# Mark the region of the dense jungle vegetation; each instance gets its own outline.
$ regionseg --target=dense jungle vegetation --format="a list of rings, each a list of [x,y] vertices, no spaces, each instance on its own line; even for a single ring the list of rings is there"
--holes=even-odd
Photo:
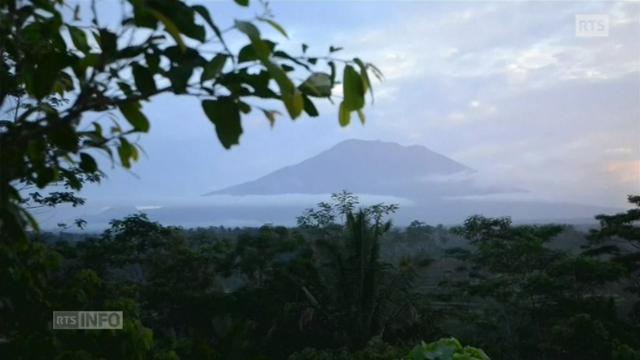
[[[563,225],[513,225],[509,218],[469,217],[462,226],[449,228],[416,222],[405,228],[393,227],[389,220],[397,206],[381,204],[360,208],[357,197],[343,191],[299,216],[297,228],[266,225],[259,228],[229,228],[219,227],[188,229],[162,226],[139,213],[111,222],[111,227],[99,235],[76,238],[64,232],[43,234],[29,242],[16,256],[28,263],[14,267],[0,279],[3,293],[10,292],[14,302],[3,302],[1,358],[123,359],[488,359],[640,359],[639,242],[640,196],[628,198],[636,207],[623,214],[597,217],[602,226],[587,234]],[[65,309],[81,310],[102,309],[125,310],[124,330],[84,331],[51,331],[51,311]],[[465,348],[451,336],[481,349]]]

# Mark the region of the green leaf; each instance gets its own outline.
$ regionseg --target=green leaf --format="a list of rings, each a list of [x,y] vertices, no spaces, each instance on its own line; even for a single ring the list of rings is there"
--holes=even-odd
[[[180,48],[183,52],[186,48],[185,44],[175,23],[158,11],[154,9],[149,9],[149,12],[164,25],[167,31],[174,39]]]
[[[345,127],[349,125],[350,121],[350,116],[351,114],[349,110],[347,110],[344,101],[340,103],[339,110],[339,122],[340,126]]]
[[[80,15],[80,8],[79,4],[76,4],[75,8],[74,6],[73,16],[73,20],[75,21],[79,21],[81,20]]]
[[[148,7],[141,4],[141,2],[132,2],[134,15],[134,23],[136,26],[143,27],[151,29],[155,29],[157,25],[158,20],[148,11]]]
[[[262,110],[265,116],[268,120],[270,124],[270,125],[272,128],[275,124],[276,119],[276,115],[280,115],[281,114],[277,111],[273,110],[266,110],[264,109]]]
[[[288,35],[282,26],[276,22],[270,19],[262,17],[258,17],[257,19],[268,24],[281,34],[286,38],[288,39],[289,38]]]
[[[251,39],[253,40],[254,38],[259,39],[260,37],[260,33],[257,27],[250,22],[244,21],[235,20],[235,27],[246,35]]]
[[[357,112],[359,119],[362,125],[364,125],[366,121],[366,118],[364,113],[360,108]]]
[[[384,80],[384,76],[380,69],[375,66],[374,64],[370,63],[366,65],[368,66],[367,67],[371,69],[373,73],[379,81],[383,81]]]
[[[88,67],[89,68],[94,67],[98,66],[98,65],[100,61],[100,55],[95,53],[87,53],[83,58],[76,62],[75,67],[79,72],[80,74],[84,74]],[[79,75],[80,77],[83,75]]]
[[[191,8],[199,14],[207,23],[212,29],[217,29],[217,27],[213,21],[213,20],[207,8],[201,5],[195,5],[191,7]]]
[[[237,4],[241,6],[245,6],[245,7],[249,5],[249,0],[234,0]]]
[[[121,49],[117,52],[116,57],[118,59],[124,59],[133,58],[144,53],[144,48],[141,46],[128,46]]]
[[[63,150],[70,151],[75,151],[78,146],[78,137],[73,127],[67,122],[58,121],[52,122],[52,123],[49,129],[49,137],[51,140],[51,142]]]
[[[302,112],[304,108],[304,102],[302,93],[298,89],[294,89],[293,93],[282,93],[282,99],[289,114],[292,119],[297,118]]]
[[[328,64],[330,67],[331,72],[330,73],[331,80],[332,84],[335,84],[336,72],[336,67],[334,62],[333,61],[329,61]]]
[[[130,168],[131,164],[130,159],[137,159],[137,152],[134,146],[129,143],[124,137],[120,137],[120,144],[117,149],[118,153],[122,166],[126,168]]]
[[[352,66],[348,65],[344,67],[343,80],[343,91],[344,101],[343,101],[345,109],[349,111],[353,111],[361,109],[364,105],[365,101],[364,96],[365,93],[362,79],[356,70]]]
[[[271,41],[258,39],[253,41],[248,45],[245,46],[239,51],[237,59],[239,63],[258,60],[262,61],[267,59],[273,50],[276,44]]]
[[[256,39],[251,41],[252,45],[255,50],[256,57],[262,61],[268,58],[271,53],[271,46],[270,46],[268,41],[265,41],[260,39]]]
[[[172,90],[177,94],[181,94],[186,93],[186,90],[188,83],[193,71],[193,68],[186,66],[176,66],[178,67],[173,67],[168,71],[166,75],[171,82]]]
[[[317,109],[311,99],[310,100],[307,96],[303,96],[304,104],[304,111],[311,117],[315,117],[319,116],[319,113]]]
[[[228,57],[228,55],[218,54],[208,63],[204,66],[203,71],[201,77],[201,82],[217,77],[224,67],[225,64]]]
[[[294,67],[287,64],[284,64],[284,63],[280,65],[282,69],[286,72],[291,72],[295,70],[295,68]]]
[[[306,95],[318,97],[327,97],[331,96],[331,91],[333,84],[331,80],[331,76],[329,74],[323,73],[318,72],[311,75],[299,86],[300,90]]]
[[[37,170],[37,173],[36,184],[39,188],[43,188],[51,182],[55,180],[57,176],[57,172],[54,168],[46,167],[42,167]]]
[[[278,50],[273,52],[273,56],[276,57],[283,58],[291,61],[298,65],[299,65],[310,71],[311,71],[311,68],[305,63],[299,60],[285,52],[280,50]]]
[[[120,90],[128,97],[134,96],[133,95],[133,91],[130,85],[126,83],[122,82],[118,82],[117,84]]]
[[[200,5],[195,5],[191,7],[195,11],[200,14],[200,16],[204,18],[207,23],[212,29],[218,39],[226,50],[229,52],[229,50],[222,35],[222,33],[218,27],[213,21],[208,10],[204,7]]]
[[[37,67],[33,73],[30,83],[31,92],[37,99],[41,99],[47,96],[53,91],[54,85],[60,76],[60,72],[66,65],[68,59],[64,54],[58,53],[49,53],[44,56],[42,61],[37,64]]]
[[[304,101],[302,98],[302,93],[296,88],[283,70],[277,65],[269,61],[263,62],[272,78],[274,79],[279,86],[282,100],[291,118],[295,119],[301,114],[304,107]]]
[[[237,59],[238,63],[248,62],[258,60],[258,58],[254,47],[253,44],[249,44],[243,47],[242,47],[238,53]]]
[[[163,49],[165,56],[172,62],[173,66],[180,66],[193,68],[203,66],[207,63],[207,60],[201,56],[198,50],[191,48],[187,48],[182,50],[177,46],[170,46]]]
[[[111,58],[115,57],[117,50],[117,36],[113,33],[105,29],[99,29],[99,44],[102,51],[102,56],[107,58]]]
[[[146,117],[140,110],[140,103],[136,101],[132,101],[123,104],[119,106],[120,111],[130,124],[133,126],[134,130],[142,132],[147,132],[150,126],[148,121]]]
[[[236,21],[234,26],[249,37],[254,48],[258,58],[265,67],[270,75],[276,82],[280,89],[280,96],[291,118],[295,119],[302,113],[304,106],[304,102],[301,91],[295,87],[282,68],[269,60],[269,55],[271,50],[268,44],[260,39],[260,34],[257,28],[251,22]]]
[[[138,160],[139,156],[137,148],[133,145],[131,145],[131,149],[130,150],[131,154],[131,158],[136,161]]]
[[[145,53],[145,60],[148,67],[150,71],[154,73],[158,71],[159,67],[160,58],[158,54],[154,52],[152,53]]]
[[[238,107],[242,113],[247,114],[249,114],[250,113],[252,109],[250,105],[242,101],[238,100]]]
[[[373,103],[373,97],[374,99],[373,89],[368,74],[366,65],[358,58],[354,58],[354,62],[359,66],[360,70],[360,75],[362,79],[363,82],[364,92],[370,91],[372,100]]]
[[[32,162],[40,164],[43,163],[46,150],[46,143],[41,139],[33,140],[29,141],[27,148],[27,154],[29,158]]]
[[[187,6],[182,2],[163,2],[168,4],[158,5],[158,9],[173,22],[181,34],[197,40],[201,42],[205,42],[206,31],[204,27],[195,21],[194,16],[195,9]],[[165,5],[170,4],[169,7]]]
[[[67,91],[73,90],[74,84],[73,80],[70,75],[63,71],[60,71],[52,90],[54,92],[61,96]]]
[[[83,152],[84,153],[80,153],[80,168],[85,171],[91,173],[96,172],[98,168],[96,162],[92,156],[88,154]]]
[[[240,110],[238,105],[232,97],[222,97],[215,100],[202,100],[202,107],[209,120],[214,124],[217,136],[220,141],[225,148],[228,149],[232,146],[239,143],[239,138],[242,133]]]
[[[272,50],[275,45],[275,43],[269,41],[265,41],[260,38],[260,33],[257,27],[250,22],[235,20],[235,27],[240,31],[249,37],[252,46],[255,52],[255,58],[259,59],[260,61],[264,62],[268,61],[268,58]],[[245,61],[252,60],[253,54],[246,54],[245,57],[246,57]]]
[[[342,47],[338,47],[330,46],[329,51],[331,53],[339,51],[343,49]]]
[[[157,90],[154,78],[152,72],[148,68],[137,63],[132,64],[132,72],[135,80],[136,86],[142,95],[148,96],[156,92]]]
[[[82,52],[85,53],[89,52],[90,48],[88,44],[86,35],[83,30],[76,27],[70,26],[68,29],[71,36],[72,41],[76,48]]]

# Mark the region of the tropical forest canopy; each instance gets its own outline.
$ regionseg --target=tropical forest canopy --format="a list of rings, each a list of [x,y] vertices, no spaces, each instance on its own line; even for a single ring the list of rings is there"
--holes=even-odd
[[[23,264],[2,273],[2,335],[5,340],[0,348],[3,358],[124,359],[633,359],[640,357],[639,244],[640,197],[629,198],[635,207],[626,213],[598,216],[601,227],[585,233],[564,225],[516,226],[507,218],[471,217],[459,227],[430,226],[418,220],[403,229],[393,227],[388,219],[398,207],[390,203],[361,207],[357,196],[343,191],[297,217],[298,226],[291,228],[269,225],[256,228],[230,228],[218,227],[187,229],[163,226],[138,213],[112,222],[109,229],[98,235],[80,236],[65,232],[40,234],[15,253],[2,252],[2,260]],[[124,310],[124,330],[82,331],[51,331],[51,311],[61,309],[89,310],[93,309]]]

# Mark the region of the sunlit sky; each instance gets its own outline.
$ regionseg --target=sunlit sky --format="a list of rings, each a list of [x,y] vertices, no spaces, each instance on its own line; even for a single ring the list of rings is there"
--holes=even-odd
[[[138,140],[148,154],[129,172],[115,167],[101,185],[89,187],[82,193],[97,204],[127,200],[143,206],[170,198],[191,198],[222,187],[250,180],[286,165],[297,163],[348,138],[373,139],[423,145],[475,169],[486,183],[498,181],[529,190],[527,199],[556,200],[608,206],[624,206],[627,193],[640,193],[640,2],[482,2],[274,1],[270,4],[276,20],[288,30],[289,41],[265,26],[262,33],[281,42],[286,49],[298,54],[302,42],[310,45],[309,54],[325,55],[330,45],[345,47],[339,57],[358,56],[377,65],[386,76],[385,82],[375,84],[375,104],[366,108],[367,124],[352,123],[347,129],[338,127],[337,108],[328,103],[320,105],[321,117],[292,120],[281,116],[273,129],[258,111],[244,117],[240,146],[224,151],[197,100],[172,96],[161,96],[143,107],[152,123],[151,132]],[[575,14],[609,14],[610,20],[609,36],[585,38],[575,35]],[[248,19],[261,11],[258,3],[245,10],[231,3],[203,1],[224,29],[235,19]],[[100,4],[103,15],[120,14],[116,0],[101,0]]]

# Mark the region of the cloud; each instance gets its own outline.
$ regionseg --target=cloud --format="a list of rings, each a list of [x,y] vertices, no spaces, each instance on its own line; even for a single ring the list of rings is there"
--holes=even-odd
[[[447,122],[442,125],[455,125],[453,126],[463,125],[473,121],[481,121],[487,119],[496,114],[497,110],[495,106],[483,103],[477,100],[472,100],[464,109],[452,112],[446,118]]]
[[[163,208],[163,206],[155,205],[138,205],[134,207],[137,209],[135,210],[141,211],[150,210],[159,209]]]
[[[606,167],[606,171],[614,177],[619,182],[625,184],[632,184],[640,186],[640,160],[629,160],[627,161],[619,161],[609,162]]]
[[[612,148],[608,148],[604,150],[604,153],[608,155],[620,156],[622,155],[623,156],[630,155],[634,153],[633,149],[629,147],[616,147]]]
[[[462,162],[478,171],[478,177],[487,184],[503,181],[531,191],[527,196],[611,205],[625,204],[625,194],[640,191],[638,184],[628,180],[639,154],[640,110],[637,99],[640,80],[640,4],[621,2],[442,2],[274,2],[274,11],[293,39],[289,49],[296,55],[301,41],[311,44],[310,53],[322,55],[330,45],[345,46],[336,56],[347,58],[356,55],[379,66],[387,78],[383,83],[375,83],[376,104],[366,108],[367,124],[361,127],[356,120],[347,129],[337,126],[337,107],[326,102],[316,103],[322,115],[316,119],[302,118],[294,122],[282,116],[272,130],[256,111],[245,117],[241,145],[227,152],[218,145],[211,123],[203,116],[198,102],[167,96],[144,107],[152,121],[152,132],[142,140],[151,157],[134,168],[140,177],[133,187],[130,174],[113,175],[91,194],[107,197],[145,197],[135,202],[144,203],[159,196],[190,196],[260,176],[279,167],[298,162],[325,149],[346,138],[380,139],[407,144],[418,143]],[[575,38],[574,15],[581,13],[607,13],[612,17],[609,38]],[[224,19],[236,16],[223,8]],[[341,86],[334,93],[340,97]]]

